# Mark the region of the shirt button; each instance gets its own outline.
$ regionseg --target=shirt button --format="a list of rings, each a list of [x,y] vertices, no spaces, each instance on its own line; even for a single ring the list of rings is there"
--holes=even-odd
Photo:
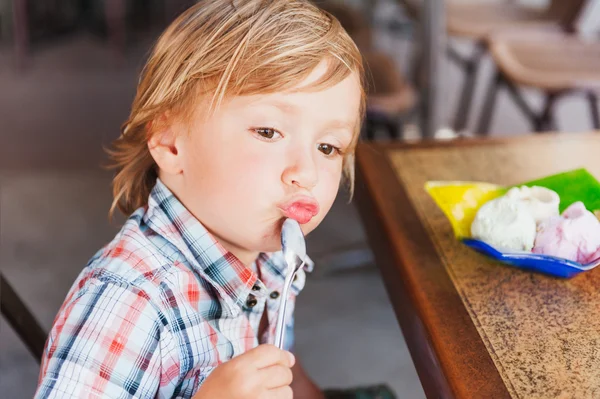
[[[293,278],[294,283],[296,280],[297,282],[298,276],[298,274],[295,274]]]
[[[258,302],[255,296],[251,294],[250,294],[247,299],[246,304],[249,308],[252,308],[257,305]]]
[[[277,299],[280,295],[278,291],[273,291],[272,293],[271,291],[270,298],[273,299]]]
[[[252,291],[260,291],[261,288],[260,285],[256,284],[252,287]]]

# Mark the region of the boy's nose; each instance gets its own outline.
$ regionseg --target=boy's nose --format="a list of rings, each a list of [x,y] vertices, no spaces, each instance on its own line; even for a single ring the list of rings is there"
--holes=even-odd
[[[282,180],[285,184],[297,186],[309,190],[315,187],[318,181],[318,172],[316,162],[311,151],[305,151],[301,153],[297,152],[290,156],[290,161],[282,176]]]

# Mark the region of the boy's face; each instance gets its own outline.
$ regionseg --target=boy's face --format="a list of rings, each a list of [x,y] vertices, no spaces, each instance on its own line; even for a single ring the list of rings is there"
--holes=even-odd
[[[161,176],[184,204],[226,248],[242,259],[245,253],[272,252],[280,249],[281,224],[288,216],[299,221],[305,234],[317,227],[331,207],[337,194],[342,174],[343,153],[348,150],[359,120],[360,86],[356,75],[351,75],[335,86],[319,91],[297,91],[264,95],[235,97],[223,103],[216,113],[207,117],[200,106],[188,132],[177,134],[176,149],[180,172],[170,177],[161,171]],[[324,62],[298,87],[303,87],[320,78],[326,70]]]

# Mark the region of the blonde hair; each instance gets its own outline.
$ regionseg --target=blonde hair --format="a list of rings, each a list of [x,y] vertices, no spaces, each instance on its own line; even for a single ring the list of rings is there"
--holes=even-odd
[[[212,92],[210,109],[214,110],[228,96],[274,93],[291,89],[305,79],[323,60],[327,60],[328,69],[321,80],[307,88],[317,90],[335,85],[354,72],[358,75],[364,88],[364,72],[361,56],[355,44],[333,16],[305,0],[204,0],[193,6],[176,19],[160,37],[142,72],[130,115],[122,127],[121,134],[108,151],[116,174],[113,181],[113,202],[110,212],[111,217],[117,208],[127,216],[146,203],[157,178],[157,167],[148,149],[148,140],[160,128],[159,123],[166,116],[189,117],[198,103],[198,97]],[[354,149],[359,135],[358,126],[353,143],[344,160],[344,174],[352,190],[354,177]],[[364,112],[364,89],[362,94],[361,119]]]

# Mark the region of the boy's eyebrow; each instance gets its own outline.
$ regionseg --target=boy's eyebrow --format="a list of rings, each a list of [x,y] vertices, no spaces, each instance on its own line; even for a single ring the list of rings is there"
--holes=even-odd
[[[299,111],[299,107],[292,103],[291,103],[284,101],[274,101],[266,103],[266,104],[274,107],[285,113],[298,113]]]
[[[355,121],[345,120],[334,120],[327,123],[326,126],[329,129],[336,129],[353,131],[355,127],[356,123]]]
[[[267,101],[262,102],[262,101],[251,103],[250,106],[255,107],[264,107],[273,108],[282,113],[287,114],[297,114],[301,112],[298,106],[292,103],[280,100],[271,100]]]
[[[300,111],[298,106],[292,103],[284,101],[278,100],[263,103],[263,105],[271,106],[278,109],[283,112],[286,113],[298,114]],[[328,129],[332,129],[347,130],[351,132],[355,129],[356,121],[348,120],[337,119],[327,122],[325,126]]]

